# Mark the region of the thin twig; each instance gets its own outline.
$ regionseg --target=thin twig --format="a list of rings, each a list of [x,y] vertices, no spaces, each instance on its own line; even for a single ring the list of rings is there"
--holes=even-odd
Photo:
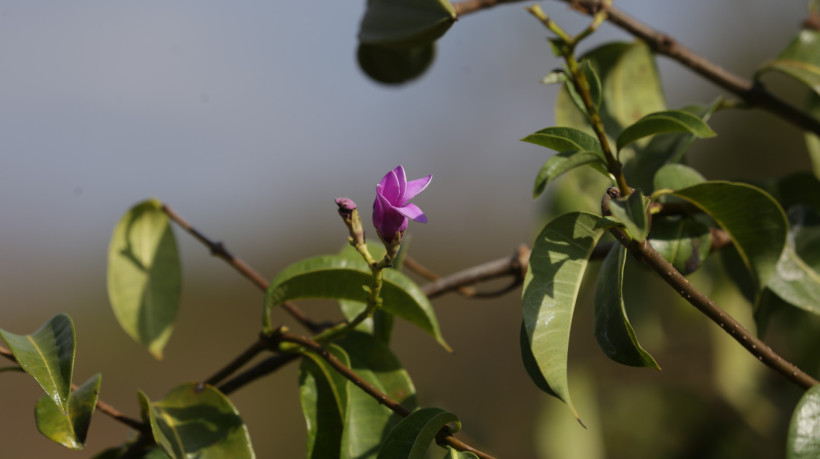
[[[767,345],[746,329],[730,315],[720,308],[709,298],[698,290],[646,241],[642,242],[632,241],[619,229],[614,228],[609,231],[626,247],[635,258],[649,266],[682,297],[716,323],[759,360],[797,385],[806,389],[818,384],[817,380],[810,376],[775,352]]]
[[[260,274],[243,261],[229,252],[223,243],[218,241],[213,241],[195,228],[167,205],[163,204],[162,209],[171,219],[209,249],[212,255],[224,260],[236,270],[251,281],[265,293],[269,286],[269,282]],[[310,331],[315,333],[323,330],[326,326],[312,322],[296,305],[288,302],[279,305],[288,312],[293,318]]]
[[[149,426],[142,422],[127,416],[121,412],[112,405],[98,398],[96,405],[96,409],[102,412],[117,421],[127,426],[142,432],[150,432],[150,426]],[[0,345],[0,355],[16,363],[19,363],[12,351]],[[71,383],[71,390],[78,390],[78,385]]]
[[[403,266],[421,276],[429,281],[438,281],[441,277],[421,264],[419,262],[408,255],[404,258]],[[476,293],[474,289],[469,287],[461,287],[457,289],[462,296],[470,297],[475,295]]]
[[[503,258],[457,272],[421,287],[422,292],[431,299],[458,288],[484,281],[511,275],[520,277],[519,284],[523,279],[523,274],[528,262],[530,249],[522,245],[516,251],[515,256]]]
[[[237,390],[253,381],[276,371],[285,365],[299,358],[299,354],[288,354],[286,353],[273,356],[266,359],[222,384],[218,388],[223,394],[227,395]]]
[[[279,341],[294,343],[304,347],[322,358],[338,372],[380,403],[395,413],[403,417],[409,416],[411,411],[376,388],[347,367],[332,354],[324,348],[319,343],[308,338],[288,333],[284,333],[279,336]],[[450,432],[448,428],[444,427],[439,432],[436,438],[458,450],[471,452],[483,459],[495,459],[491,456],[455,438]]]
[[[225,366],[213,375],[204,381],[204,384],[215,386],[220,383],[236,371],[263,351],[267,349],[267,341],[264,337],[260,337],[249,347]]]

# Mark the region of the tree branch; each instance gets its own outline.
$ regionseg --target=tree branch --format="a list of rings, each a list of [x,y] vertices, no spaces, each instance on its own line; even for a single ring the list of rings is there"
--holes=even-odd
[[[279,341],[297,344],[309,350],[322,358],[338,372],[380,403],[395,413],[403,417],[408,416],[411,412],[397,401],[392,399],[356,374],[317,342],[308,338],[288,333],[283,333],[277,337]],[[436,439],[458,450],[471,452],[483,459],[494,459],[494,457],[475,448],[455,438],[446,426],[438,432]]]
[[[484,281],[511,275],[517,277],[517,284],[523,282],[524,273],[529,259],[530,249],[523,245],[518,248],[513,256],[504,258],[486,263],[457,272],[421,287],[422,292],[431,299],[453,290],[457,290],[462,287]]]
[[[265,293],[269,286],[268,281],[261,275],[243,261],[230,253],[222,242],[213,241],[195,228],[168,206],[163,204],[162,209],[169,217],[173,221],[185,230],[209,249],[212,255],[217,257],[225,261],[241,274],[250,280]],[[295,305],[289,302],[285,302],[280,306],[284,309],[297,321],[311,332],[316,333],[326,328],[324,325],[313,322]]]

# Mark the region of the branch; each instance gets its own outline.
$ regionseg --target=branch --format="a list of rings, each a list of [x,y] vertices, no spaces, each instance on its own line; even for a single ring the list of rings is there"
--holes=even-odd
[[[422,292],[431,299],[453,290],[480,282],[510,275],[516,276],[516,285],[522,283],[529,257],[530,249],[523,245],[518,248],[513,256],[489,262],[457,272],[421,287]],[[505,287],[504,291],[508,291],[511,287]]]
[[[639,242],[630,240],[621,230],[614,228],[609,231],[625,246],[636,259],[646,264],[651,268],[682,297],[716,323],[745,348],[762,362],[802,388],[807,389],[819,383],[818,381],[779,355],[767,345],[746,329],[730,315],[720,308],[709,298],[698,290],[651,246],[648,241]]]
[[[221,382],[240,368],[260,353],[268,348],[267,340],[264,336],[260,336],[254,343],[220,370],[202,383],[215,386]]]
[[[297,344],[309,350],[322,358],[338,372],[380,403],[395,413],[403,417],[408,416],[411,412],[397,401],[392,399],[356,374],[317,342],[308,338],[283,332],[278,338],[281,342],[289,342]],[[494,457],[475,448],[455,438],[446,426],[438,432],[436,439],[458,450],[471,452],[483,459],[494,459]]]
[[[299,354],[279,354],[266,359],[242,373],[220,385],[218,388],[223,394],[227,395],[239,389],[249,383],[253,381],[276,371],[285,365],[299,358]]]
[[[204,245],[209,248],[212,255],[224,260],[242,275],[250,280],[265,293],[269,286],[268,281],[261,275],[243,261],[230,253],[222,242],[213,241],[206,236],[191,225],[167,205],[163,204],[162,209],[171,219]],[[280,306],[302,325],[313,333],[323,330],[325,326],[312,321],[295,305],[289,302],[285,302]]]
[[[111,405],[98,398],[96,405],[96,409],[102,412],[117,421],[142,433],[149,433],[150,435],[151,430],[149,426],[142,422],[127,416]],[[0,345],[0,355],[16,363],[19,363],[13,353],[8,349]],[[78,386],[72,383],[71,386],[72,391],[77,390]]]

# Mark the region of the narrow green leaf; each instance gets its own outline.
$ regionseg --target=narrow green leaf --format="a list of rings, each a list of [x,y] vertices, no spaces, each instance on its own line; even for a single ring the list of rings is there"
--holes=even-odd
[[[766,73],[774,71],[786,75],[799,81],[820,95],[820,32],[804,28],[781,53],[776,59],[761,66],[755,74],[755,79],[758,80]]]
[[[580,67],[589,86],[591,99],[593,103],[596,107],[600,107],[602,99],[601,82],[589,59],[585,59],[580,62]]]
[[[460,423],[456,415],[440,408],[427,407],[418,409],[400,421],[390,432],[382,444],[378,454],[379,459],[405,458],[410,459],[425,459],[428,448],[440,429],[450,423],[454,423],[458,426],[455,430],[460,430]]]
[[[360,67],[368,77],[379,83],[391,85],[403,84],[422,76],[432,63],[436,55],[435,44],[429,44],[424,46],[409,48],[395,48],[361,43],[357,50],[357,60]]]
[[[144,403],[148,404],[151,427],[155,440],[165,453],[175,459],[194,457],[202,459],[217,458],[255,458],[247,428],[230,400],[212,386],[205,386],[198,390],[198,383],[187,383],[174,388],[161,400],[151,403],[141,391],[139,394]]]
[[[640,346],[627,316],[623,296],[623,279],[626,260],[626,248],[619,244],[611,249],[603,262],[596,281],[594,297],[594,311],[595,315],[594,334],[601,349],[611,359],[625,365],[661,369],[649,353]]]
[[[267,292],[263,318],[263,328],[271,331],[270,312],[272,308],[286,301],[307,298],[318,298],[367,302],[367,293],[363,287],[369,285],[371,278],[371,271],[364,261],[348,259],[342,255],[314,257],[297,262],[284,269],[272,282]],[[382,307],[385,311],[407,320],[435,338],[445,349],[449,349],[441,334],[433,308],[428,299],[414,282],[398,271],[388,269],[383,271]]]
[[[540,130],[521,139],[523,141],[548,148],[560,153],[578,151],[584,151],[597,152],[602,159],[604,158],[598,139],[578,129],[570,127],[549,127]]]
[[[549,183],[566,172],[573,169],[586,164],[594,165],[598,165],[597,170],[602,171],[606,175],[606,167],[604,162],[598,153],[590,151],[577,151],[575,152],[566,152],[560,153],[552,157],[543,165],[536,178],[533,194],[534,199],[538,197],[542,194]]]
[[[352,368],[360,377],[391,398],[400,402],[406,408],[413,411],[417,406],[414,386],[408,374],[388,347],[372,336],[364,333],[353,331],[338,343],[348,354]],[[343,434],[341,458],[375,457],[379,447],[390,430],[401,418],[358,387],[350,386],[345,421],[345,429]]]
[[[657,251],[680,272],[685,275],[696,271],[711,252],[711,234],[709,228],[704,224],[694,219],[683,217],[656,217],[652,221],[652,227],[649,236],[649,240],[653,248]]]
[[[707,181],[698,171],[688,166],[680,164],[667,164],[658,170],[654,177],[654,189],[669,189],[676,190],[696,185]]]
[[[787,440],[787,459],[811,459],[820,457],[820,385],[808,389],[799,401],[792,415]]]
[[[717,181],[711,181],[676,191],[671,195],[687,200],[705,212],[721,227],[728,233],[744,264],[752,275],[755,288],[758,292],[765,287],[775,268],[786,243],[788,225],[784,211],[770,195],[756,187],[747,184]]]
[[[124,459],[128,457],[132,459],[168,459],[169,456],[164,453],[161,449],[155,447],[141,453],[127,455],[129,448],[133,442],[130,442],[117,447],[108,448],[93,456],[92,459]]]
[[[18,335],[0,329],[0,335],[5,340],[21,367],[36,380],[61,413],[66,414],[69,409],[69,398],[75,354],[76,340],[73,322],[70,317],[64,314],[58,314],[50,319],[36,331],[29,335]]]
[[[628,196],[624,198],[615,199],[610,201],[610,209],[613,217],[622,223],[632,239],[642,241],[646,239],[649,231],[649,220],[647,216],[647,210],[648,202],[640,190],[636,190]]]
[[[653,135],[667,133],[689,133],[699,138],[708,138],[716,135],[701,118],[689,112],[682,110],[669,110],[648,114],[623,130],[617,140],[617,147],[619,151],[625,146],[642,138]]]
[[[816,178],[820,178],[820,137],[807,131],[805,134],[805,139],[812,167],[813,173]],[[820,118],[820,97],[817,93],[812,93],[809,98],[806,109],[809,114],[816,118]]]
[[[181,289],[181,271],[176,242],[167,216],[161,209],[161,203],[153,199],[135,205],[122,217],[114,230],[109,247],[107,281],[109,299],[115,315],[121,327],[136,341],[146,346],[153,356],[161,360],[163,350],[171,335],[178,308]]]
[[[77,450],[83,449],[92,415],[95,409],[99,393],[101,381],[101,375],[97,374],[88,381],[70,394],[68,414],[61,413],[52,399],[47,396],[40,398],[35,407],[35,418],[38,430],[46,437],[70,449]]]
[[[455,21],[456,15],[453,5],[447,0],[368,0],[366,10],[362,20],[358,37],[362,44],[396,47],[415,47],[429,45],[445,33]]]
[[[778,297],[791,304],[814,314],[820,314],[820,216],[802,206],[796,206],[789,210],[790,231],[787,244],[767,285]]]
[[[25,373],[25,371],[22,367],[18,366],[12,366],[10,367],[4,367],[0,368],[0,372],[18,372]]]
[[[319,459],[338,456],[340,451],[348,396],[348,381],[343,376],[333,369],[321,358],[311,353],[305,353],[301,363],[299,375],[300,398],[303,412],[307,426],[307,453],[306,457]],[[349,360],[345,351],[334,344],[330,344],[326,348],[346,366],[350,366]]]
[[[523,319],[531,351],[541,373],[552,392],[568,405],[574,416],[578,415],[570,399],[567,378],[567,358],[571,320],[583,276],[590,254],[605,230],[595,227],[601,218],[592,214],[578,212],[559,216],[548,223],[537,237],[531,255],[522,296]]]

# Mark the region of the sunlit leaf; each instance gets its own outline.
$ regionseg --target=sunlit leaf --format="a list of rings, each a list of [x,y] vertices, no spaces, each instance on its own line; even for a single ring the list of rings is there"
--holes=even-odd
[[[393,427],[387,437],[382,444],[378,454],[379,459],[405,458],[410,459],[425,459],[428,448],[440,429],[450,423],[456,424],[456,431],[460,430],[460,423],[456,415],[440,408],[428,407],[416,410]]]
[[[348,395],[348,382],[342,375],[332,368],[321,358],[311,353],[305,353],[301,363],[299,375],[300,399],[303,412],[307,426],[307,458],[323,459],[329,457],[337,457],[340,452]],[[329,344],[326,348],[346,366],[351,366],[344,350],[333,344]]]
[[[768,283],[786,243],[788,225],[784,211],[772,197],[760,189],[747,184],[717,181],[712,181],[675,191],[672,195],[689,201],[707,214],[727,232],[744,264],[752,275],[755,289],[759,292]]]
[[[591,252],[604,231],[596,226],[601,217],[591,214],[578,212],[559,216],[548,223],[537,237],[531,255],[522,296],[523,319],[531,351],[541,373],[552,392],[569,406],[574,416],[579,418],[570,398],[567,377],[567,358],[571,320],[583,276]]]
[[[247,428],[230,400],[215,388],[207,385],[201,388],[195,383],[187,383],[174,388],[161,400],[151,403],[141,391],[139,394],[144,403],[148,404],[151,427],[155,440],[165,453],[175,459],[194,457],[202,459],[219,458],[255,458]]]
[[[348,354],[352,368],[359,376],[392,399],[398,401],[410,411],[417,407],[414,386],[408,374],[397,359],[387,347],[371,335],[353,331],[338,343]],[[345,418],[341,457],[346,458],[372,457],[376,454],[380,445],[392,427],[398,423],[402,418],[357,387],[351,385],[348,394],[347,412]]]
[[[73,322],[70,317],[64,314],[59,314],[48,320],[41,328],[29,335],[18,335],[0,329],[0,335],[5,340],[21,367],[36,380],[61,413],[66,415],[69,411],[69,397],[74,364],[76,340]]]
[[[595,319],[594,332],[598,343],[604,353],[614,361],[627,365],[661,369],[649,353],[640,346],[627,316],[623,296],[623,278],[626,259],[626,248],[619,244],[611,248],[600,269],[595,286],[594,303]]]
[[[706,181],[704,177],[696,170],[688,166],[680,164],[669,164],[660,168],[654,176],[654,189],[669,189],[676,190],[696,185]]]
[[[160,202],[154,199],[135,205],[122,217],[113,232],[109,247],[107,280],[109,300],[119,325],[136,341],[146,346],[151,354],[160,360],[164,348],[171,335],[178,308],[181,289],[181,268],[176,242],[167,215],[162,211]]]
[[[669,133],[688,133],[700,138],[712,137],[716,135],[700,117],[683,110],[667,110],[646,115],[625,129],[617,138],[617,147],[619,151],[627,145],[647,136]]]
[[[358,37],[362,44],[396,47],[416,47],[429,45],[446,32],[455,21],[456,15],[453,5],[447,0],[368,0],[364,16],[362,20]]]
[[[607,176],[605,165],[599,153],[590,151],[578,151],[576,152],[564,152],[553,156],[544,164],[537,175],[534,187],[533,198],[536,198],[542,194],[549,183],[563,174],[575,168],[585,165],[599,165],[595,169]]]
[[[686,217],[656,217],[652,221],[652,227],[649,236],[649,240],[653,248],[657,251],[680,272],[685,275],[696,271],[711,252],[711,232],[706,225],[694,219]]]
[[[787,440],[787,459],[812,459],[820,457],[820,385],[816,385],[806,391],[799,401],[792,415]]]
[[[540,130],[521,139],[522,141],[545,147],[560,153],[578,151],[585,151],[596,152],[602,160],[604,157],[598,139],[576,128],[575,127],[550,127]]]
[[[802,29],[795,38],[781,53],[776,59],[761,66],[756,73],[755,78],[759,79],[764,73],[775,71],[796,79],[820,95],[820,32],[808,29]]]
[[[101,375],[97,374],[69,395],[69,408],[67,414],[62,413],[52,399],[44,395],[37,403],[35,407],[35,417],[38,430],[46,437],[70,449],[78,450],[83,449],[92,415],[95,409],[99,393],[101,381]]]
[[[263,319],[264,330],[271,330],[270,314],[271,308],[290,300],[308,298],[318,298],[366,302],[368,294],[363,287],[371,284],[371,270],[364,261],[350,259],[342,255],[314,257],[297,262],[284,269],[271,283],[266,298]],[[395,270],[387,269],[383,271],[383,286],[381,292],[383,303],[382,307],[385,311],[407,320],[432,336],[445,348],[449,349],[441,334],[437,320],[431,304],[417,285],[405,275]]]
[[[360,68],[371,78],[380,83],[392,85],[406,83],[419,77],[429,68],[435,57],[435,44],[409,48],[394,48],[362,43],[357,50],[357,58]]]

